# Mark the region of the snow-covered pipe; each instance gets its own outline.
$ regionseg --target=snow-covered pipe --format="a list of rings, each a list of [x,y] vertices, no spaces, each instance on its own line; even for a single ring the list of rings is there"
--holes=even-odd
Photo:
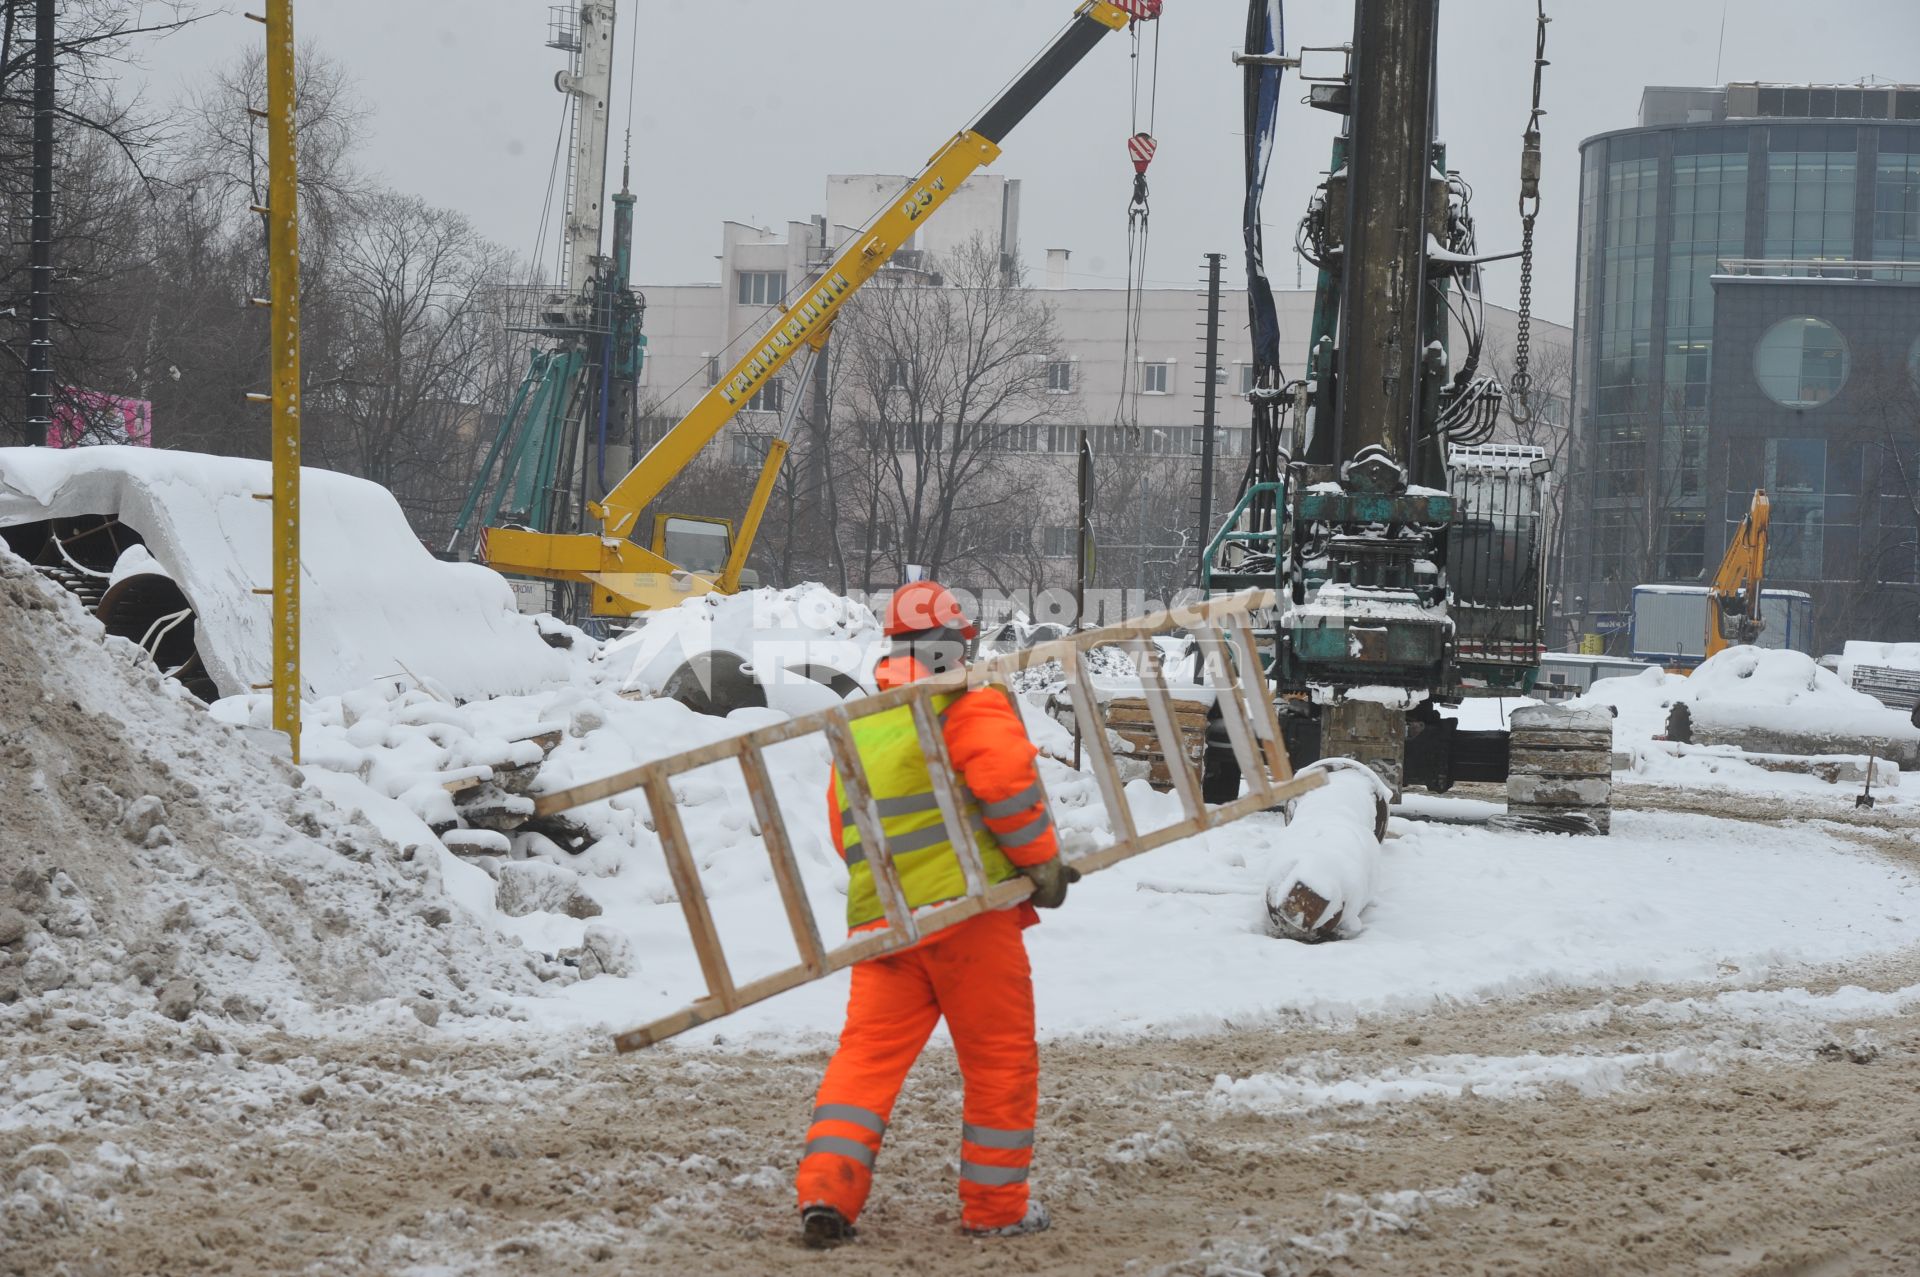
[[[1347,937],[1360,931],[1360,916],[1374,895],[1391,791],[1373,771],[1354,760],[1332,757],[1303,768],[1301,773],[1326,772],[1327,784],[1296,799],[1280,856],[1265,893],[1266,927],[1273,936],[1312,944]]]

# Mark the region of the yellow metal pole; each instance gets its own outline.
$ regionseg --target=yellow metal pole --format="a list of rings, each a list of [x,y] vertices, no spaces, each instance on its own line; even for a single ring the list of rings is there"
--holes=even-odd
[[[301,466],[298,208],[295,111],[295,49],[291,0],[266,0],[269,199],[267,212],[271,314],[273,514],[273,595],[272,668],[273,726],[290,740],[294,763],[299,761],[302,680],[300,654],[300,474]]]

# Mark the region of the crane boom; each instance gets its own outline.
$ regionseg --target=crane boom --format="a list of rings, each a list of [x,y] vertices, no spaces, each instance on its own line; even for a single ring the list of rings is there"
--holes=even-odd
[[[941,148],[906,188],[904,196],[879,213],[770,326],[758,342],[588,512],[602,524],[599,534],[554,535],[519,529],[488,529],[481,540],[481,558],[502,573],[591,583],[594,611],[597,615],[622,615],[734,585],[787,446],[775,439],[726,570],[715,579],[681,571],[665,557],[630,540],[642,512],[801,349],[821,350],[838,311],[975,171],[995,161],[1005,138],[1106,34],[1160,15],[1163,0],[1082,0],[1066,29],[976,121]]]

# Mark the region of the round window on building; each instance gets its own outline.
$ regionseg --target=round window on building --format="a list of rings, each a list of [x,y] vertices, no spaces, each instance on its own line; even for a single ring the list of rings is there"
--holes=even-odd
[[[1755,350],[1755,371],[1758,384],[1778,405],[1795,408],[1817,407],[1831,400],[1845,384],[1849,370],[1849,354],[1845,338],[1832,324],[1814,317],[1802,316],[1780,320],[1763,336]]]

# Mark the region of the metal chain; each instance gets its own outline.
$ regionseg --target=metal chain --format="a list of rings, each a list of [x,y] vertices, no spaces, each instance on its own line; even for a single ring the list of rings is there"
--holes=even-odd
[[[1537,0],[1537,36],[1531,112],[1523,139],[1519,209],[1523,226],[1520,282],[1514,368],[1510,386],[1509,414],[1516,424],[1526,424],[1532,414],[1530,402],[1530,355],[1535,227],[1539,209],[1542,166],[1540,119],[1545,113],[1541,105],[1544,68],[1551,64],[1545,56],[1548,18],[1544,10],[1545,0]]]

